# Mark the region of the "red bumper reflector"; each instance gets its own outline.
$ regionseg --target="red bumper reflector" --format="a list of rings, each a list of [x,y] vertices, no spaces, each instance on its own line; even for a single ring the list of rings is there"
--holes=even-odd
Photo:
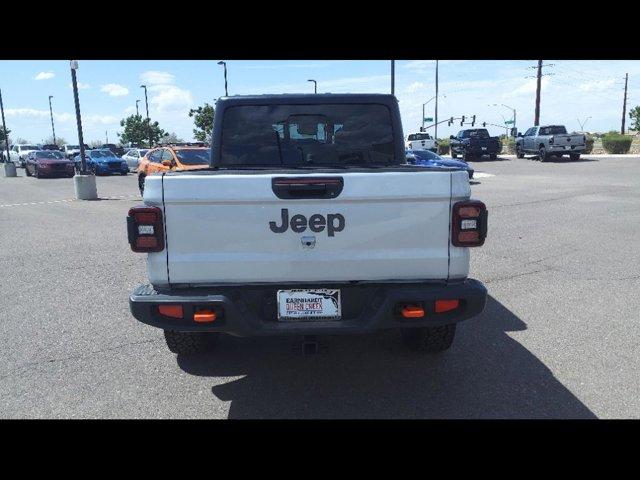
[[[214,311],[208,310],[201,310],[194,313],[194,321],[196,322],[203,323],[207,323],[212,322],[216,320],[216,314]]]
[[[158,246],[158,242],[156,237],[148,236],[141,236],[136,238],[136,247],[139,248],[155,248]]]
[[[452,300],[436,300],[435,305],[435,313],[442,313],[454,310],[459,306],[459,299],[454,299]]]
[[[158,308],[160,314],[170,317],[174,318],[183,319],[183,307],[180,305],[160,305]]]
[[[418,305],[405,305],[400,309],[401,315],[405,318],[421,318],[425,316],[424,308]]]

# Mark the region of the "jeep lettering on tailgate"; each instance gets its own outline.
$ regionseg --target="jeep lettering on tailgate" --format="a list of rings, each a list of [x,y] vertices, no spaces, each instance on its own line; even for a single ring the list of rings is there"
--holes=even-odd
[[[284,233],[290,227],[293,232],[297,233],[301,233],[307,230],[307,226],[313,232],[318,233],[324,231],[326,226],[328,236],[333,237],[336,232],[341,232],[345,226],[345,217],[340,214],[328,214],[326,218],[320,214],[314,214],[308,219],[303,215],[299,214],[293,215],[289,222],[289,213],[288,209],[281,209],[281,225],[277,225],[275,221],[270,221],[269,226],[272,232],[277,233]]]

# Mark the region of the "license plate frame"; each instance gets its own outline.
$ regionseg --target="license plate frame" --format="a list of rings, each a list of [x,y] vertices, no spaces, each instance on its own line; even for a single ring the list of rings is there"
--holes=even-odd
[[[334,321],[341,320],[342,316],[342,301],[340,289],[315,288],[307,288],[305,289],[284,289],[276,291],[277,313],[277,320],[284,322],[311,321]]]

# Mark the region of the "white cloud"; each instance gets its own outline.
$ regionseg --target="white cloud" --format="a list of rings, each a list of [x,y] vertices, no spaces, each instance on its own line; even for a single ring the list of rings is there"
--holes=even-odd
[[[134,106],[130,106],[126,108],[125,107],[124,114],[127,116],[134,114],[136,112],[136,108]]]
[[[111,115],[97,115],[89,115],[83,116],[83,122],[90,126],[93,125],[106,125],[119,124],[120,119],[115,116]]]
[[[617,82],[613,79],[608,79],[606,80],[598,80],[588,81],[581,84],[577,87],[584,92],[599,91],[608,90]]]
[[[89,89],[90,87],[90,85],[85,83],[79,82],[77,82],[78,91],[79,90]],[[73,86],[71,82],[69,85],[69,88],[73,88]]]
[[[169,72],[157,71],[148,71],[141,74],[140,78],[143,84],[154,85],[162,85],[171,84],[174,82],[175,76]]]
[[[521,84],[520,86],[509,92],[502,95],[503,98],[513,97],[532,94],[536,92],[537,86],[537,81],[534,77],[534,79],[530,79]],[[541,80],[541,88],[543,88],[549,84],[549,77],[543,77]]]
[[[52,72],[40,72],[33,78],[36,80],[45,80],[50,79],[55,77],[55,74]]]
[[[173,85],[154,85],[149,87],[149,91],[157,93],[150,98],[150,103],[155,106],[159,112],[183,112],[190,108],[194,105],[194,100],[193,96],[189,90],[185,90]]]
[[[11,109],[6,109],[5,112],[8,117],[36,118],[46,119],[50,118],[50,110],[41,110],[29,108],[13,108]],[[73,114],[67,113],[54,113],[54,120],[62,122],[66,122],[75,118]]]
[[[116,97],[121,96],[125,96],[129,94],[129,89],[121,85],[112,83],[101,86],[101,92],[104,92],[112,96]]]
[[[421,82],[415,81],[410,84],[405,90],[406,92],[410,93],[414,93],[424,88],[425,84]]]

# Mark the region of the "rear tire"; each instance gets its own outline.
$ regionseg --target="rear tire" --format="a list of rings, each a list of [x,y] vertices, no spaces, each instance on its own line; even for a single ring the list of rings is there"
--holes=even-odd
[[[207,352],[213,348],[219,336],[219,333],[209,332],[181,332],[168,330],[164,330],[165,339],[167,346],[171,352],[180,355],[190,355]]]
[[[38,172],[38,167],[36,166],[35,165],[34,170],[33,176],[36,178],[40,178],[39,171]]]
[[[497,154],[491,154],[490,156],[490,160],[496,160],[497,158]]]
[[[457,159],[457,155],[451,148],[450,154],[452,159]]]
[[[142,195],[143,197],[144,191],[145,175],[141,174],[138,177],[138,185],[141,197]]]
[[[545,147],[540,147],[539,152],[539,157],[540,161],[544,162],[548,160],[549,158],[549,156],[546,151]]]
[[[28,167],[26,167],[25,170],[25,174],[27,177],[31,177],[32,176],[31,172],[30,172]]]
[[[411,328],[401,329],[402,341],[406,347],[414,351],[428,353],[437,353],[445,351],[452,345],[455,336],[456,324],[442,325],[444,326]]]
[[[578,161],[580,158],[580,154],[570,154],[570,160],[573,161]]]
[[[522,148],[518,145],[516,145],[516,156],[518,159],[522,159],[525,156],[521,149]]]

